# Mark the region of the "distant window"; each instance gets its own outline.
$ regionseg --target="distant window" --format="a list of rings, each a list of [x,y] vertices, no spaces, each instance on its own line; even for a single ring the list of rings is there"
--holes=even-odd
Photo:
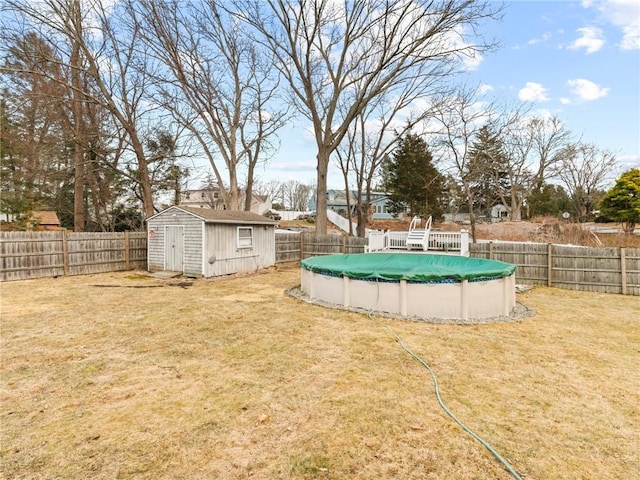
[[[253,227],[237,227],[237,242],[238,248],[252,248],[253,244]]]

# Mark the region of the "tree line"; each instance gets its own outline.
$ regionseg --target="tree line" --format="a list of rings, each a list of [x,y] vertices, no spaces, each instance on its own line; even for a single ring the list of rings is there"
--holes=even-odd
[[[573,140],[560,120],[531,118],[524,107],[498,106],[479,97],[480,88],[455,87],[476,58],[497,46],[481,34],[483,25],[500,18],[502,7],[492,1],[448,0],[363,0],[355,3],[320,0],[126,0],[115,2],[100,0],[4,0],[0,23],[3,57],[0,211],[17,214],[37,207],[55,209],[76,231],[121,229],[157,212],[159,197],[171,195],[175,202],[194,168],[194,159],[208,159],[212,181],[219,186],[224,208],[249,210],[252,193],[268,188],[256,172],[279,150],[279,130],[293,120],[309,123],[316,145],[317,231],[325,234],[327,177],[330,168],[340,168],[347,190],[354,192],[360,235],[364,234],[370,193],[389,172],[389,160],[404,142],[422,139],[427,145],[437,168],[421,173],[425,188],[438,185],[450,193],[447,202],[464,202],[470,213],[497,195],[512,215],[531,205],[531,198],[548,196],[550,179],[562,179],[570,199],[580,198],[585,212],[615,159],[612,154]],[[435,200],[423,201],[425,208],[436,208]]]
[[[475,127],[466,121],[465,111],[458,109],[457,120],[449,117],[446,129],[433,135],[421,136],[410,134],[399,140],[399,146],[383,164],[381,188],[390,193],[390,211],[396,215],[405,212],[410,215],[429,216],[440,219],[445,211],[453,215],[463,210],[469,216],[472,236],[475,240],[476,223],[480,217],[489,217],[492,208],[500,205],[508,220],[518,220],[539,215],[559,216],[567,213],[575,220],[582,222],[594,218],[594,212],[605,195],[604,187],[616,165],[615,156],[610,152],[575,139],[558,118],[541,118],[504,113],[485,123],[477,123]],[[608,210],[611,219],[616,217]]]

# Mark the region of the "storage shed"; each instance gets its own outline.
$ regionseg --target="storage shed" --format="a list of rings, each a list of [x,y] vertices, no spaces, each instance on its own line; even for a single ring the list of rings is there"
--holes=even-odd
[[[148,241],[148,270],[153,271],[176,271],[188,275],[210,277],[243,272],[253,271],[275,265],[275,230],[276,222],[252,212],[220,210],[179,206],[173,206],[147,219]]]

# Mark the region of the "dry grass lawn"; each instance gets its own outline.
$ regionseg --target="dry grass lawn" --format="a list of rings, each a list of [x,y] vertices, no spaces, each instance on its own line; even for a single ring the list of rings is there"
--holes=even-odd
[[[482,446],[464,433],[437,405],[429,372],[402,350],[383,325],[389,325],[438,375],[442,396],[448,407],[513,465],[523,479],[639,479],[640,298],[536,288],[518,297],[538,313],[519,322],[472,325],[428,324],[377,318],[310,305],[286,296],[283,290],[300,282],[298,268],[285,268],[251,276],[196,281],[190,286],[136,276],[132,272],[3,283],[0,287],[2,306],[1,326],[0,477],[10,479],[506,479],[513,478]]]

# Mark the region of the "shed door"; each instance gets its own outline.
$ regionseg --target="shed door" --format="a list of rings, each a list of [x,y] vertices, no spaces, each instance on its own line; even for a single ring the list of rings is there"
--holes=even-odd
[[[183,272],[183,241],[184,235],[183,226],[166,226],[165,235],[165,270],[170,271]]]

